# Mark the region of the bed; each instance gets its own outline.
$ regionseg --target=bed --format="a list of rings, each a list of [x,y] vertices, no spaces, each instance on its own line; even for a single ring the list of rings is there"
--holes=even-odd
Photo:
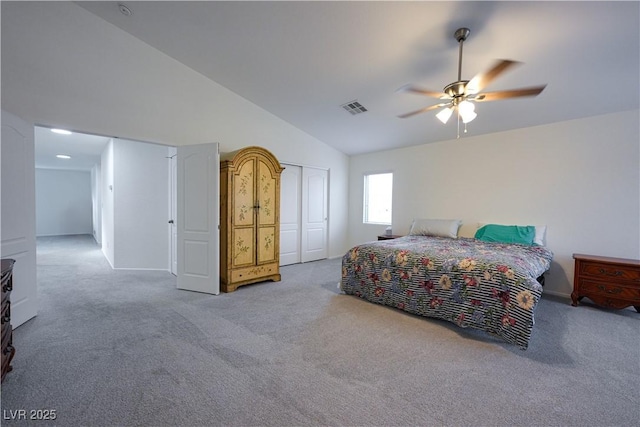
[[[342,275],[340,287],[344,293],[357,296],[371,302],[393,307],[413,314],[446,320],[464,328],[468,327],[483,330],[523,349],[528,347],[534,321],[534,311],[542,292],[542,285],[538,280],[549,268],[553,254],[545,246],[482,241],[474,238],[457,238],[423,235],[410,235],[402,238],[372,242],[353,247],[342,257]]]

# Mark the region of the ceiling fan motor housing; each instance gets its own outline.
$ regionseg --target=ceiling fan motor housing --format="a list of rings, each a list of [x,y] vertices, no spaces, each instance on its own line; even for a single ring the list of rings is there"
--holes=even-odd
[[[462,97],[465,93],[466,84],[470,81],[466,80],[462,80],[455,82],[448,85],[444,88],[444,93],[453,98]]]

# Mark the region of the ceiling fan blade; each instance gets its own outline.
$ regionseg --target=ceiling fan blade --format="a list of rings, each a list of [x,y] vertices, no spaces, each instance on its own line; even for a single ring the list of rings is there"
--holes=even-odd
[[[418,110],[400,115],[397,116],[400,118],[406,118],[425,112],[439,108],[447,106],[450,106],[450,103],[440,103],[442,104],[437,104],[426,107]]]
[[[410,84],[406,84],[408,85],[403,86],[396,91],[409,92],[428,96],[441,99],[451,99],[448,95],[442,92],[438,92],[419,88]]]
[[[492,92],[482,93],[475,96],[474,100],[480,102],[492,101],[520,97],[535,96],[541,93],[545,89],[546,85],[536,86],[538,87],[525,88]]]
[[[475,94],[479,92],[489,85],[493,80],[506,71],[516,65],[520,64],[520,62],[509,60],[498,60],[493,66],[493,67],[484,73],[477,74],[467,84],[465,90],[467,94]]]

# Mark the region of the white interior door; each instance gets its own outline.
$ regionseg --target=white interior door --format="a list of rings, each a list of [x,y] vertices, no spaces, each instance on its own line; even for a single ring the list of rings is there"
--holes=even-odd
[[[301,242],[301,262],[307,262],[327,258],[327,235],[328,213],[328,171],[309,167],[303,167],[302,174],[302,219]]]
[[[177,254],[177,175],[177,149],[174,147],[169,148],[170,166],[170,217],[169,222],[170,244],[170,267],[171,273],[177,276],[178,267]]]
[[[302,167],[285,164],[285,168],[281,174],[280,223],[280,266],[301,263],[300,237],[301,221],[301,201]]]
[[[219,144],[207,144],[177,147],[177,246],[178,288],[188,290],[213,294],[219,294]]]
[[[2,111],[1,146],[1,257],[15,260],[13,271],[13,289],[11,295],[11,325],[15,328],[37,315],[36,246],[35,231],[36,227],[35,214],[35,187],[34,134],[33,126],[15,116]]]

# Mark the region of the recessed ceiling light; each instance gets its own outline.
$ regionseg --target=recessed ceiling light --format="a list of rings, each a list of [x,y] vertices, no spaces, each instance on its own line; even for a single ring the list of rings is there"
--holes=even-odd
[[[58,158],[63,159],[71,159],[71,156],[62,154],[59,154],[55,156]]]
[[[73,133],[67,130],[61,129],[52,128],[51,131],[58,134],[69,135]]]

